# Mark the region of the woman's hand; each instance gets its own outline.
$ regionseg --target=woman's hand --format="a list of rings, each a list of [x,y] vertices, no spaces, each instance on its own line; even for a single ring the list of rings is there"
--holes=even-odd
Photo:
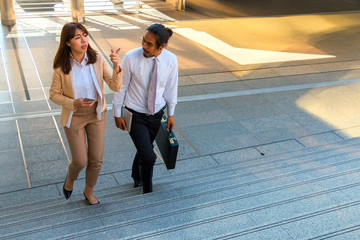
[[[119,55],[120,48],[118,48],[115,53],[113,49],[111,49],[110,59],[113,65],[113,67],[117,73],[121,72],[121,69],[119,63],[120,60]]]
[[[77,98],[79,99],[75,99],[74,104],[75,109],[79,107],[90,107],[96,102],[94,101],[84,101],[84,98]]]

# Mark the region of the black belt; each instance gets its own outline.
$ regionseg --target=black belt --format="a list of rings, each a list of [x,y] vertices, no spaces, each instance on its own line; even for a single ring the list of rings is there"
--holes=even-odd
[[[134,114],[139,116],[141,117],[150,118],[154,118],[159,116],[160,114],[162,117],[163,113],[164,108],[165,110],[166,104],[162,109],[153,115],[150,114],[140,113],[132,109],[125,106],[125,108]]]

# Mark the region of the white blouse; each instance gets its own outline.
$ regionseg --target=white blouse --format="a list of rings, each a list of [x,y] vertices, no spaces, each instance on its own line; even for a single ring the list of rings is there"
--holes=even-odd
[[[97,84],[96,76],[94,75],[94,71],[92,71],[93,66],[92,64],[86,65],[89,59],[86,52],[81,64],[77,61],[71,56],[71,66],[72,64],[71,73],[72,84],[74,99],[83,98],[92,98],[97,99],[98,103],[97,109],[96,109],[98,117],[101,116],[101,107],[99,103],[102,103],[102,96],[98,96],[101,95],[101,90],[99,94],[95,85],[95,81]],[[73,115],[73,111],[70,112],[69,118],[67,122],[66,127],[70,128],[71,120]]]

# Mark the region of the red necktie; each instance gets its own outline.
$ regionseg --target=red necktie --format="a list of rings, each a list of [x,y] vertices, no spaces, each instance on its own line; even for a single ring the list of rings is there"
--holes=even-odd
[[[150,81],[148,93],[148,110],[149,110],[151,115],[154,115],[155,111],[155,104],[156,94],[157,76],[157,58],[154,58],[154,66],[150,76]]]

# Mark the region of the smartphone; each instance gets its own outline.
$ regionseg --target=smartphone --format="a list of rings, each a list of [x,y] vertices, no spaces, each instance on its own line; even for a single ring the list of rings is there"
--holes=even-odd
[[[84,98],[83,101],[96,101],[96,99],[92,98]]]

